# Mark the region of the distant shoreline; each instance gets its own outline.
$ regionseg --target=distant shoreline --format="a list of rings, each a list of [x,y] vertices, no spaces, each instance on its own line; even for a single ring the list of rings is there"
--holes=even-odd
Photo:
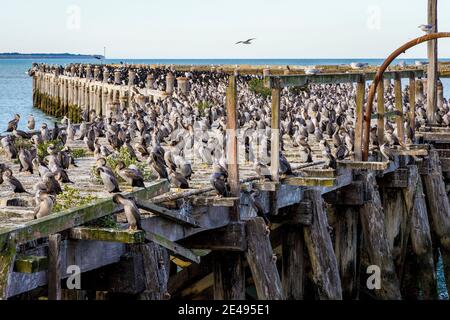
[[[13,53],[0,53],[0,59],[100,59],[104,59],[103,55],[89,55],[79,54],[59,53],[52,54],[50,53],[33,53],[29,54]]]

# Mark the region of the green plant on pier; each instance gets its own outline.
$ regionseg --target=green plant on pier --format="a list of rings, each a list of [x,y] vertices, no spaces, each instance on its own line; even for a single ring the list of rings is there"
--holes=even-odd
[[[71,155],[76,159],[86,157],[87,153],[85,149],[81,148],[75,148],[71,150]]]
[[[211,104],[207,101],[202,101],[198,103],[197,103],[196,107],[199,113],[199,117],[204,117],[205,115],[206,109],[210,108],[211,106]]]
[[[39,159],[43,159],[49,155],[47,150],[50,145],[53,144],[58,152],[59,151],[62,149],[62,146],[58,140],[48,140],[50,141],[43,142],[38,145],[37,152]]]
[[[84,206],[92,203],[99,198],[89,194],[85,195],[82,195],[79,190],[68,185],[64,185],[62,193],[56,196],[56,202],[53,208],[53,212],[59,212],[67,210],[73,208]]]
[[[264,79],[254,78],[248,82],[249,89],[256,94],[260,95],[264,98],[266,99],[266,98],[271,96],[271,90],[264,85]]]

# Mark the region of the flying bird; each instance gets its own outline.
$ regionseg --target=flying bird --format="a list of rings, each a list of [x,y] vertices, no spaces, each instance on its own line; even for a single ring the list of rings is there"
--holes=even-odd
[[[248,39],[244,41],[239,41],[235,43],[238,44],[245,44],[247,45],[252,44],[252,41],[257,39],[255,38],[251,38],[249,39]]]

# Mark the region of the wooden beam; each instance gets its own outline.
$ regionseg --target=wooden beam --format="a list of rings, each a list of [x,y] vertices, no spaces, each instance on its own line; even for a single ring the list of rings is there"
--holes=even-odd
[[[334,205],[345,206],[359,206],[364,204],[365,198],[365,190],[362,181],[354,181],[349,185],[329,193],[323,195],[324,200],[329,203]]]
[[[429,61],[427,75],[427,116],[429,123],[436,124],[436,116],[435,114],[437,106],[437,82],[438,64],[437,57],[438,55],[437,40],[432,40],[427,42],[427,46],[428,60]],[[437,12],[437,0],[428,0],[428,24],[432,26],[430,33],[435,33],[438,31]]]
[[[61,278],[62,280],[61,271],[61,257],[62,253],[61,246],[61,235],[59,234],[49,235],[49,251],[48,282],[48,300],[61,300]]]
[[[368,170],[379,171],[383,171],[387,169],[389,165],[389,162],[381,162],[359,161],[343,160],[339,161],[338,159],[337,164],[338,162],[338,167],[351,169],[358,170]]]
[[[46,271],[48,268],[48,257],[46,256],[18,256],[15,261],[14,264],[14,272],[31,274],[43,271]]]
[[[359,161],[362,160],[362,148],[363,134],[364,112],[363,107],[364,103],[365,93],[365,88],[366,86],[365,79],[362,75],[357,81],[356,96],[356,106],[355,115],[356,119],[355,132],[355,143],[354,148],[355,156],[355,160]]]
[[[380,146],[384,144],[384,136],[385,120],[384,89],[384,84],[385,83],[381,82],[378,84],[377,91],[377,110],[378,114],[377,121],[377,129],[378,145]]]
[[[396,75],[394,82],[395,107],[398,113],[396,117],[396,119],[397,135],[400,141],[400,142],[404,143],[405,141],[404,129],[403,112],[403,105],[402,88],[401,79],[400,75]]]
[[[0,232],[0,247],[2,247],[10,236],[14,236],[18,244],[22,244],[37,239],[47,237],[52,234],[66,230],[86,223],[87,222],[121,211],[119,207],[113,203],[112,199],[97,200],[94,204],[79,208],[75,208],[26,223],[20,227]],[[163,180],[151,184],[146,188],[130,194],[138,199],[150,199],[150,198],[168,191],[169,187],[168,181]]]
[[[189,226],[195,228],[199,228],[200,226],[199,222],[194,219],[191,215],[187,214],[180,214],[179,212],[165,208],[159,206],[149,202],[139,201],[136,204],[139,208],[158,215],[162,217],[180,224]]]
[[[383,187],[392,188],[406,188],[408,185],[408,169],[403,168],[400,168],[393,172],[384,175],[383,180]]]
[[[266,225],[263,219],[258,217],[254,219],[247,221],[247,229],[246,227],[248,248],[246,255],[248,263],[253,276],[254,282],[256,287],[257,295],[259,300],[282,300],[284,297],[282,290],[281,282],[276,265]]]
[[[160,235],[146,231],[146,239],[155,243],[167,249],[172,252],[176,256],[180,257],[184,260],[187,260],[194,263],[199,263],[201,258],[194,254],[192,250],[190,250],[175,242],[169,240]]]
[[[8,239],[6,243],[0,244],[0,300],[6,300],[8,296],[8,287],[10,279],[11,271],[13,270],[14,262],[16,254],[17,247],[14,239]]]
[[[282,185],[283,184],[294,186],[316,187],[331,187],[335,186],[337,180],[334,178],[322,178],[304,177],[300,177],[288,176],[290,177],[283,178],[281,181]]]
[[[203,249],[225,251],[238,251],[242,252],[246,250],[247,246],[245,234],[245,224],[241,222],[233,222],[222,228],[205,231],[194,235],[179,242],[190,249]]]
[[[239,199],[238,197],[224,197],[220,198],[214,197],[194,197],[191,202],[193,206],[203,206],[224,207],[233,207]]]
[[[362,74],[365,77],[367,81],[374,80],[375,76],[375,72],[350,72],[348,73],[324,73],[316,75],[272,75],[267,78],[266,82],[269,88],[282,87],[280,88],[291,87],[303,87],[309,84],[317,83],[318,84],[343,83],[356,83]],[[413,72],[418,77],[424,77],[424,70],[413,69],[411,70],[385,72],[383,78],[386,79],[394,79],[396,72],[403,78],[408,78],[410,73]]]
[[[130,244],[142,243],[145,239],[145,232],[141,230],[116,229],[108,228],[83,227],[70,228],[69,235],[71,239],[79,240],[100,241],[116,242]]]

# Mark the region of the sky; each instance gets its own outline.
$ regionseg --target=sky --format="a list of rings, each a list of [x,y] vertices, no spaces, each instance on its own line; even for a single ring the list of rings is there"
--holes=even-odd
[[[64,52],[88,54],[102,54],[105,46],[107,58],[156,58],[300,58],[385,58],[396,48],[411,39],[423,35],[418,26],[427,22],[427,0],[241,0],[130,0],[126,1],[110,0],[41,0],[37,1],[21,0],[8,1],[2,0],[0,15],[0,52],[21,52],[25,53],[40,52]],[[439,19],[439,31],[450,31],[450,0],[438,0]],[[426,44],[404,53],[403,58],[426,58]],[[450,39],[443,39],[439,45],[439,57],[450,58]],[[251,46],[235,45],[236,41],[253,37],[257,38]]]

